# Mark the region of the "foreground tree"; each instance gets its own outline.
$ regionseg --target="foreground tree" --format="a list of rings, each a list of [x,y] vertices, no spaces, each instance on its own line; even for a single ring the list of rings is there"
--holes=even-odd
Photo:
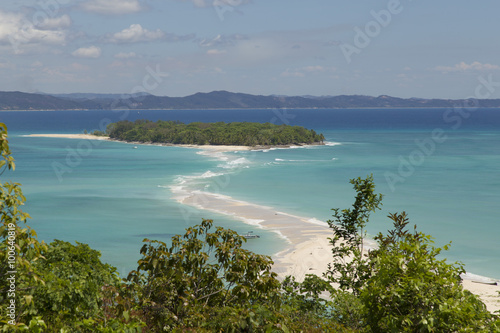
[[[135,293],[138,314],[147,324],[147,330],[155,332],[165,331],[232,332],[351,332],[333,320],[329,314],[328,303],[319,298],[318,293],[323,286],[312,276],[310,281],[299,284],[288,278],[282,285],[276,278],[276,273],[271,272],[272,261],[269,256],[258,255],[242,248],[245,239],[233,231],[219,227],[212,231],[212,220],[203,220],[201,224],[187,229],[183,236],[179,235],[173,237],[170,245],[159,241],[146,240],[141,252],[143,256],[136,271],[131,272],[128,279]]]
[[[271,310],[279,308],[279,282],[276,278],[276,274],[271,272],[272,261],[269,257],[255,254],[241,248],[244,239],[233,231],[218,227],[213,233],[209,232],[213,222],[209,220],[203,220],[201,224],[187,229],[184,236],[174,236],[170,246],[163,242],[147,240],[141,251],[143,257],[139,262],[138,269],[129,274],[128,280],[137,287],[138,306],[149,329],[154,331],[169,330],[182,327],[203,327],[206,323],[208,312],[231,312],[226,308],[241,309],[250,309],[257,304],[266,306]],[[238,315],[233,325],[252,325],[246,319],[242,320]]]
[[[490,314],[479,298],[462,287],[460,275],[465,272],[462,264],[458,263],[450,264],[438,257],[442,250],[447,250],[449,245],[439,248],[434,247],[431,237],[416,230],[410,232],[406,229],[409,222],[406,213],[388,215],[394,224],[394,228],[385,235],[379,234],[376,238],[379,248],[370,254],[372,269],[371,276],[361,291],[360,298],[366,310],[366,322],[373,332],[500,332],[499,322],[493,322],[496,318]]]
[[[113,309],[121,305],[115,292],[120,290],[122,283],[114,267],[100,261],[100,252],[92,249],[86,244],[79,243],[75,245],[56,239],[41,252],[45,259],[37,261],[35,267],[45,283],[35,289],[33,293],[34,305],[34,313],[42,318],[51,331],[67,330],[88,332],[101,331],[109,331],[136,332],[140,331],[141,323],[136,320],[128,321],[128,314],[114,310],[108,308],[111,302]],[[108,292],[114,290],[114,295]]]
[[[375,194],[375,186],[372,174],[364,179],[360,178],[350,180],[356,192],[355,201],[351,209],[345,209],[341,210],[338,208],[332,209],[334,219],[327,221],[330,227],[333,231],[333,237],[329,239],[332,246],[333,262],[328,265],[328,271],[323,275],[333,283],[338,283],[341,290],[353,292],[356,296],[360,289],[371,274],[369,262],[365,256],[363,247],[365,235],[365,227],[369,220],[370,214],[380,208],[382,200],[382,194]]]
[[[363,244],[364,230],[370,214],[381,206],[382,195],[374,193],[373,176],[363,179],[359,178],[351,180],[357,193],[353,209],[335,210],[334,220],[329,222],[334,234],[331,240],[333,247],[333,262],[325,276],[332,282],[339,283],[339,289],[332,292],[333,306],[337,321],[355,330],[377,332],[500,332],[500,322],[498,316],[491,315],[478,297],[463,289],[460,274],[464,272],[463,265],[459,263],[450,264],[439,258],[441,252],[448,249],[449,245],[439,248],[434,247],[431,237],[415,230],[411,232],[407,231],[408,219],[406,213],[388,215],[394,226],[385,236],[380,232],[375,239],[378,244],[378,249],[370,251],[367,255],[363,255]]]
[[[0,217],[1,221],[0,230],[0,322],[4,330],[26,327],[25,320],[33,311],[33,289],[44,283],[33,266],[34,262],[43,258],[41,251],[46,248],[46,244],[38,242],[35,231],[25,225],[29,215],[19,208],[26,202],[19,184],[10,182],[0,183]],[[6,170],[15,170],[15,164],[8,144],[7,129],[4,123],[0,123],[0,177]],[[39,319],[33,319],[32,328],[44,327],[43,322],[38,323]]]

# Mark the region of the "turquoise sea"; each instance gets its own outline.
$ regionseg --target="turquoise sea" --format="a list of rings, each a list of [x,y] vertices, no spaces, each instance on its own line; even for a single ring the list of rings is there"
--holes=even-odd
[[[279,211],[326,221],[331,215],[331,208],[348,208],[353,202],[354,193],[348,179],[374,174],[378,192],[384,193],[383,210],[373,214],[367,230],[372,236],[391,227],[387,213],[406,211],[412,224],[417,224],[419,230],[432,235],[439,247],[452,241],[451,249],[444,254],[451,261],[463,261],[468,272],[500,279],[500,227],[497,209],[500,199],[500,109],[367,109],[295,110],[64,111],[0,111],[0,121],[8,125],[11,146],[17,165],[16,171],[3,174],[0,179],[20,182],[27,199],[25,209],[32,217],[30,224],[46,242],[57,239],[87,243],[101,251],[104,260],[117,267],[122,277],[136,267],[142,240],[147,237],[165,240],[206,218],[214,219],[217,224],[244,233],[258,228],[231,217],[179,204],[173,196],[172,189],[182,185],[230,196],[236,199],[272,207]],[[24,137],[28,133],[80,133],[102,128],[106,123],[121,119],[179,120],[184,122],[201,121],[253,121],[306,126],[323,133],[328,145],[218,154],[207,154],[195,149],[139,145],[136,149],[130,144],[72,139]],[[263,238],[247,242],[246,247],[256,252],[270,255],[283,249],[287,242],[271,231],[257,230]]]

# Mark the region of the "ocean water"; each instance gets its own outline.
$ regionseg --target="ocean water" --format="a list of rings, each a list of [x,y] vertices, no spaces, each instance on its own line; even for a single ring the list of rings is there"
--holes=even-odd
[[[457,110],[445,109],[338,109],[332,110],[191,110],[169,111],[88,111],[0,112],[0,121],[7,124],[17,168],[15,172],[5,173],[0,179],[21,182],[28,201],[24,209],[32,216],[30,224],[46,242],[57,239],[87,243],[101,251],[104,260],[117,267],[122,276],[135,267],[143,237],[165,240],[206,218],[214,219],[216,223],[242,233],[258,228],[231,217],[182,205],[176,200],[172,190],[179,186],[230,196],[236,199],[272,207],[279,211],[323,221],[331,217],[331,208],[349,208],[355,194],[348,179],[374,174],[378,192],[384,194],[383,209],[373,214],[367,229],[370,236],[391,228],[388,213],[406,211],[409,215],[411,224],[417,224],[419,230],[433,236],[438,247],[452,241],[451,249],[445,253],[449,261],[462,261],[469,272],[500,279],[500,228],[497,211],[500,200],[500,109]],[[153,120],[212,121],[251,121],[281,123],[304,126],[323,133],[327,140],[327,145],[218,154],[176,147],[138,146],[113,142],[27,137],[23,135],[37,133],[80,133],[84,130],[101,129],[108,121],[145,119]],[[261,239],[247,241],[246,247],[256,252],[270,255],[284,248],[287,242],[271,231],[258,230]]]

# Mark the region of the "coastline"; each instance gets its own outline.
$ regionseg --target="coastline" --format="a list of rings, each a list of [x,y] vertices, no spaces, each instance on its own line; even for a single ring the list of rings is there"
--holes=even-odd
[[[288,148],[295,147],[295,145],[275,145],[263,146],[259,145],[255,146],[221,145],[204,145],[182,144],[163,143],[147,142],[132,142],[113,139],[107,136],[98,136],[90,134],[28,134],[23,137],[32,137],[55,138],[77,139],[90,140],[110,141],[138,145],[170,146],[177,147],[201,149],[209,151],[222,152],[242,151],[251,150],[261,150],[273,148]],[[309,144],[300,144],[300,146],[306,146],[325,145],[322,143],[313,143]]]
[[[285,249],[273,255],[274,264],[273,269],[281,279],[288,275],[293,275],[298,281],[302,281],[306,274],[315,274],[319,276],[327,269],[327,265],[331,260],[331,249],[328,239],[331,235],[331,231],[326,223],[305,217],[296,216],[277,211],[271,207],[266,207],[234,199],[228,196],[214,194],[209,192],[186,190],[184,186],[172,186],[171,189],[178,202],[198,208],[228,215],[235,219],[275,232],[282,237],[288,240],[289,244]],[[500,310],[499,286],[473,282],[473,279],[478,280],[476,276],[465,276],[463,282],[464,288],[479,296],[491,312]],[[251,150],[257,148],[242,146],[209,146],[133,143],[128,144],[173,146],[200,149],[209,154],[242,150]],[[88,134],[32,134],[28,137],[43,137],[94,140],[105,140],[121,142],[104,137],[100,137]],[[267,149],[263,147],[258,149]]]
[[[198,191],[184,193],[182,189],[171,189],[178,196],[177,201],[184,204],[227,215],[247,223],[257,224],[260,228],[275,232],[287,239],[289,244],[287,248],[273,255],[272,259],[274,260],[273,271],[278,274],[278,278],[282,279],[288,275],[294,276],[297,281],[303,281],[307,273],[320,276],[326,271],[331,260],[331,246],[328,239],[333,234],[326,223],[309,218],[292,215],[277,211],[270,207],[261,206],[231,198],[231,197]],[[464,275],[462,283],[465,289],[479,296],[490,312],[500,310],[499,281],[473,275]],[[365,242],[366,250],[375,245],[369,240]],[[493,281],[497,282],[497,285],[485,284]]]

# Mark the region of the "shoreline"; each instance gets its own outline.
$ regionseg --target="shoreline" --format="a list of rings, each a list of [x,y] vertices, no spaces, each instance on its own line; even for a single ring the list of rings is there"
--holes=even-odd
[[[228,196],[202,191],[185,190],[183,184],[169,186],[176,200],[182,204],[193,206],[199,209],[217,212],[241,221],[275,233],[287,240],[289,244],[285,249],[271,256],[274,261],[273,269],[281,280],[287,275],[293,275],[298,281],[302,281],[306,274],[315,274],[319,276],[326,271],[328,263],[331,262],[331,246],[328,239],[332,234],[331,230],[326,223],[310,218],[292,215],[278,211],[271,207],[267,207],[238,200]],[[463,284],[464,288],[479,296],[491,313],[500,309],[499,280],[490,279],[472,274],[468,274],[463,277]],[[201,149],[209,153],[221,153],[233,151],[270,149],[241,146],[212,146],[161,144],[154,144],[125,142],[129,144],[143,145],[174,146]],[[100,137],[89,134],[31,134],[26,137],[43,137],[94,140],[102,140],[120,142],[125,141],[112,140],[107,137]],[[367,242],[364,247],[369,248],[374,244]],[[484,284],[493,281],[497,281],[497,285]]]
[[[73,139],[94,140],[118,142],[134,145],[162,146],[171,147],[178,147],[200,149],[211,151],[224,152],[238,151],[255,150],[261,150],[274,148],[287,149],[285,148],[326,145],[323,143],[300,144],[296,145],[292,144],[288,145],[265,145],[249,146],[227,145],[205,145],[183,144],[162,143],[148,142],[143,142],[125,141],[113,139],[107,136],[98,136],[91,134],[30,134],[22,136],[27,137],[59,138]]]
[[[289,244],[285,249],[271,256],[274,262],[273,271],[277,273],[280,280],[289,275],[294,276],[297,281],[302,281],[307,274],[315,274],[321,277],[322,273],[326,271],[332,257],[330,244],[328,237],[332,237],[332,231],[326,224],[322,225],[312,218],[302,217],[280,212],[271,207],[267,207],[237,200],[227,196],[198,191],[189,192],[178,189],[171,189],[177,196],[177,202],[198,208],[223,214],[246,223],[256,224],[260,228],[274,232],[281,236],[286,238]],[[467,273],[463,278],[462,284],[465,289],[479,296],[491,313],[500,309],[500,291],[499,280],[492,279]],[[365,240],[365,249],[373,248],[375,243],[370,240]],[[495,281],[498,285],[490,285],[490,283]]]

